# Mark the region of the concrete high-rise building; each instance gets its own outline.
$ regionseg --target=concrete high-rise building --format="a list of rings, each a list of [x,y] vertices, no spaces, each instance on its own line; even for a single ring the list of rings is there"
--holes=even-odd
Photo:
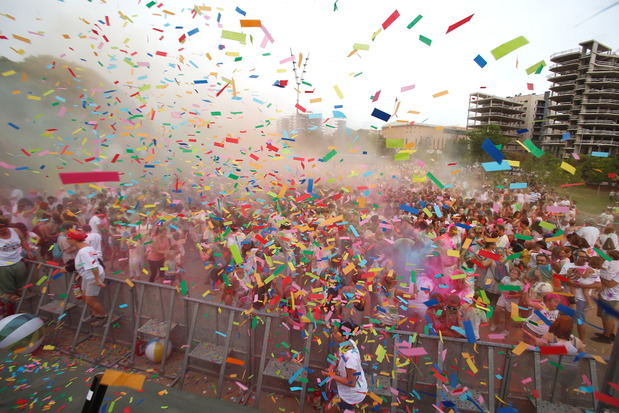
[[[551,55],[552,66],[548,69],[554,73],[547,78],[552,83],[549,110],[549,118],[543,134],[542,146],[544,150],[560,157],[568,157],[571,153],[586,154],[593,152],[605,152],[611,157],[619,155],[619,56],[608,47],[594,40],[579,43],[580,47]]]
[[[478,92],[470,95],[469,100],[469,112],[467,122],[467,129],[473,129],[488,125],[494,125],[499,126],[503,135],[512,138],[517,138],[521,140],[530,139],[536,143],[540,141],[547,111],[547,94],[538,94],[518,95],[505,98]],[[514,142],[506,145],[506,150],[518,150],[522,148]]]

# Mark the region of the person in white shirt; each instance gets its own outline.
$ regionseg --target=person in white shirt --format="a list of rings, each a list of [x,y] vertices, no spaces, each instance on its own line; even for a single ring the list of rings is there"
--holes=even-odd
[[[103,221],[104,211],[101,209],[97,209],[94,214],[90,219],[88,223],[92,230],[92,232],[96,233],[100,233],[100,225],[101,225]]]
[[[79,231],[71,230],[67,232],[67,238],[70,244],[75,247],[78,251],[75,258],[75,268],[81,278],[81,287],[85,303],[89,308],[95,320],[90,324],[95,325],[99,325],[103,323],[108,316],[102,304],[98,299],[101,288],[104,287],[105,274],[104,269],[100,262],[96,251],[86,243],[87,234]]]
[[[619,238],[612,225],[610,225],[604,228],[603,233],[599,238],[599,245],[602,249],[610,251],[611,250],[619,249]]]
[[[600,277],[602,285],[599,296],[598,311],[597,315],[601,318],[604,329],[604,333],[596,333],[597,337],[592,338],[593,341],[607,343],[612,343],[615,338],[615,320],[611,314],[599,305],[600,303],[619,312],[619,250],[608,251],[607,255],[611,258],[611,262],[605,261],[600,271]]]
[[[600,234],[600,230],[596,227],[593,219],[587,218],[585,221],[585,225],[577,230],[576,234],[585,239],[589,245],[590,248],[595,246]]]
[[[92,231],[91,225],[84,225],[82,229],[87,235],[85,242],[93,248],[97,253],[100,259],[103,260],[102,243],[102,238],[100,234]]]
[[[354,411],[355,407],[365,399],[368,389],[367,383],[361,362],[362,358],[356,344],[352,339],[358,327],[349,322],[343,322],[338,328],[333,330],[332,338],[339,345],[337,369],[335,373],[333,365],[326,371],[322,373],[331,377],[331,380],[336,382],[337,389],[340,400],[338,406],[342,412],[350,411]]]

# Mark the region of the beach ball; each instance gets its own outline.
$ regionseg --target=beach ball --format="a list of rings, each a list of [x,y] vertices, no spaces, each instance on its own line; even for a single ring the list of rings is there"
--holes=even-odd
[[[145,350],[145,355],[149,360],[157,363],[161,362],[163,357],[164,347],[164,340],[158,339],[154,339],[147,343]],[[168,342],[166,358],[170,355],[172,348],[171,342]]]
[[[21,313],[8,316],[0,320],[0,348],[15,353],[30,353],[36,350],[40,345],[44,338],[44,322],[39,318],[33,315],[25,313]]]

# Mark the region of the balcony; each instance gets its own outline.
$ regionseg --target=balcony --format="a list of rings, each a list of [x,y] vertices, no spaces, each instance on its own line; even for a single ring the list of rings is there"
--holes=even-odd
[[[587,81],[587,83],[606,83],[619,84],[619,78],[610,77],[607,77],[603,78],[592,78]]]
[[[553,94],[553,95],[549,97],[549,100],[555,102],[568,102],[572,100],[574,96],[574,92],[572,91],[567,91],[569,92],[564,92]]]
[[[619,148],[619,140],[581,140],[576,142],[577,144],[589,146],[593,145],[594,146],[618,146]]]
[[[580,59],[571,59],[573,60],[566,61],[561,63],[555,64],[549,67],[549,72],[559,73],[563,72],[567,70],[573,70],[577,69],[580,63]]]
[[[581,48],[572,48],[574,49],[570,49],[552,54],[550,57],[551,61],[556,63],[572,59],[576,57],[581,55]]]
[[[583,102],[584,105],[608,105],[606,104],[615,105],[619,105],[619,100],[617,99],[585,99]]]
[[[573,105],[569,102],[560,102],[553,104],[549,105],[549,109],[555,111],[564,112],[569,110],[572,106]]]
[[[581,113],[589,115],[594,114],[602,114],[615,115],[619,115],[619,109],[593,109],[589,107],[586,107],[582,109]]]
[[[614,136],[619,137],[619,131],[601,130],[579,129],[579,134],[585,135],[606,136]]]
[[[566,71],[566,72],[554,74],[547,76],[547,80],[554,83],[569,80],[573,80],[577,78],[578,72],[576,71]]]
[[[504,105],[492,104],[494,105],[487,105],[471,106],[469,111],[478,113],[495,112],[508,113],[514,115],[519,115],[525,113],[524,109],[521,107],[512,107]]]

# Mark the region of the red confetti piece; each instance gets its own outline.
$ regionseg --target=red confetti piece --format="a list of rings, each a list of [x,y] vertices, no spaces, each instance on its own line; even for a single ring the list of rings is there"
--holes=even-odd
[[[62,183],[66,185],[69,184],[87,183],[98,182],[120,182],[120,177],[119,172],[97,171],[92,172],[80,172],[62,173],[58,173]]]
[[[115,163],[118,159],[120,155],[121,154],[117,154],[112,158],[111,163]]]
[[[447,30],[446,34],[449,33],[454,30],[470,21],[474,15],[475,14],[471,14],[471,15],[449,26]]]
[[[386,30],[400,15],[397,9],[382,23],[382,26],[383,30]]]
[[[159,51],[158,50],[155,54],[158,56],[162,56],[165,57],[167,56],[167,52]]]

